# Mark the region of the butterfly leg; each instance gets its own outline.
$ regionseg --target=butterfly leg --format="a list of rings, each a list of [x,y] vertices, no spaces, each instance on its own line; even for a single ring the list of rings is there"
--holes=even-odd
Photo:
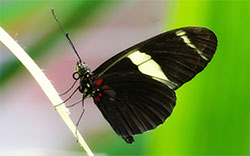
[[[78,126],[83,115],[85,111],[84,104],[84,98],[83,96],[82,103],[82,112],[80,116],[76,125],[77,126]]]
[[[85,111],[84,105],[84,101],[85,97],[83,95],[82,102],[82,111],[80,116],[76,124],[76,126],[75,135],[78,136],[77,134],[77,132],[78,126],[83,115]],[[77,138],[77,143],[78,141],[78,137]]]
[[[72,107],[80,103],[81,101],[82,103],[82,99],[66,107],[68,108]]]
[[[66,94],[73,88],[76,83],[78,79],[74,81],[74,82],[69,89],[68,89],[64,92],[58,95],[61,96],[62,96]]]
[[[79,90],[79,86],[78,88],[76,88],[72,94],[65,100],[61,103],[54,106],[55,108],[63,104],[69,100],[70,100],[72,96],[76,93],[77,90]]]

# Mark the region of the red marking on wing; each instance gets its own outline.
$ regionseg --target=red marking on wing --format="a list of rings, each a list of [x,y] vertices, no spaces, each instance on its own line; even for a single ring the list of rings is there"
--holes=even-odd
[[[82,80],[86,81],[88,79],[86,77]]]
[[[109,86],[105,84],[106,85],[104,85],[100,88],[102,89],[104,93],[108,93],[107,89],[108,90],[111,88]]]
[[[102,95],[102,93],[98,93],[98,96],[101,97]]]
[[[102,89],[108,89],[110,87],[108,85],[104,85],[103,84]]]
[[[103,80],[99,80],[96,82],[97,83],[95,84],[100,86],[102,84]]]
[[[97,96],[95,97],[94,98],[95,103],[96,102],[100,102],[100,98]]]

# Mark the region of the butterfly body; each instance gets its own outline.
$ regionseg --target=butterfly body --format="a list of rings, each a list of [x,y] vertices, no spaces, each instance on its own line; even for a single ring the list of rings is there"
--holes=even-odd
[[[83,100],[88,97],[92,97],[94,102],[101,112],[104,117],[108,122],[117,134],[123,138],[128,143],[134,142],[133,136],[155,128],[160,125],[169,117],[172,112],[176,102],[175,90],[194,77],[198,73],[204,69],[213,56],[217,46],[217,40],[215,34],[209,29],[201,27],[185,27],[163,33],[129,48],[112,57],[91,73],[90,70],[86,64],[81,61],[77,63],[76,73],[78,74],[80,81],[79,90],[83,95]]]

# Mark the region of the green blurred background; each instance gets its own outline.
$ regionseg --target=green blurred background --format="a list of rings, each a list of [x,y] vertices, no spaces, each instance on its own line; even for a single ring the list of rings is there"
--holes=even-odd
[[[0,0],[0,24],[32,57],[44,71],[59,92],[66,90],[73,81],[71,76],[74,71],[76,61],[76,57],[51,15],[50,8],[55,8],[56,13],[64,28],[70,35],[83,60],[93,69],[110,57],[134,44],[167,30],[185,26],[202,26],[207,27],[214,31],[218,38],[218,47],[213,59],[204,71],[177,91],[177,104],[170,118],[161,126],[154,130],[135,137],[136,142],[132,145],[128,145],[114,133],[95,106],[91,99],[85,101],[86,111],[79,127],[90,148],[98,155],[249,155],[249,41],[249,9],[250,5],[248,0],[128,0],[7,0]],[[0,155],[81,155],[85,153],[78,145],[65,125],[31,76],[3,44],[0,44],[0,132]],[[76,106],[71,109],[72,119],[76,122],[81,112],[81,106]],[[79,92],[71,101],[71,103],[82,98]]]

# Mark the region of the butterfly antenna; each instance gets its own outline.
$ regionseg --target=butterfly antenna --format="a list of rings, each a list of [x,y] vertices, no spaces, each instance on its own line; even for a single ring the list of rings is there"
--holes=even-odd
[[[51,11],[54,18],[58,24],[62,32],[66,37],[68,41],[68,42],[73,49],[78,58],[81,63],[82,61],[73,43],[69,37],[69,35],[67,32],[66,34],[62,26],[56,16],[54,10],[54,8],[51,8]]]

